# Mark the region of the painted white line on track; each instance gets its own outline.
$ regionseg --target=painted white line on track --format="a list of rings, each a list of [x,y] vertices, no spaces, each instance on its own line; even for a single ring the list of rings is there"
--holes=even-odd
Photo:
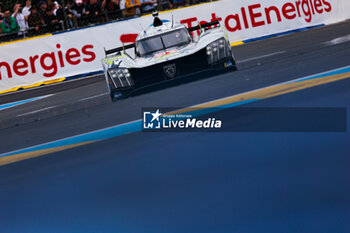
[[[336,45],[348,42],[350,41],[350,33],[349,35],[341,37],[339,37],[330,41],[323,43],[328,46]]]
[[[238,63],[241,63],[251,61],[260,59],[269,57],[285,53],[287,51],[280,51],[278,52],[272,53],[264,55],[251,58],[242,60],[237,60]]]
[[[20,117],[24,116],[29,115],[40,112],[51,109],[57,107],[56,105],[54,106],[52,106],[37,110],[33,111],[18,115],[15,117]]]
[[[104,93],[97,95],[85,98],[79,100],[78,102],[92,99],[107,95],[107,93]]]

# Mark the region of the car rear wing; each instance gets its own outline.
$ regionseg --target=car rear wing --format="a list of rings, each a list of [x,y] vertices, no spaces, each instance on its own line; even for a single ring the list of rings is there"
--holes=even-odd
[[[204,24],[199,24],[199,25],[194,27],[188,28],[188,31],[191,32],[198,30],[206,29],[210,29],[208,28],[214,26],[219,25],[220,27],[220,23],[219,20],[218,20]]]
[[[116,53],[127,50],[128,49],[136,48],[135,47],[135,43],[133,44],[131,44],[116,48],[109,50],[105,50],[105,54],[107,55]]]

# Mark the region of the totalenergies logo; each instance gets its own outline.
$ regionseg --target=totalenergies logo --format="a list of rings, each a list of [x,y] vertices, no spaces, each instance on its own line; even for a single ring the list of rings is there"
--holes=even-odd
[[[27,58],[20,58],[16,59],[13,63],[9,63],[4,61],[0,62],[0,81],[2,78],[2,72],[7,73],[7,78],[12,78],[14,74],[21,76],[25,76],[30,73],[33,74],[37,73],[39,69],[44,71],[42,75],[47,78],[55,76],[57,73],[59,68],[63,68],[68,65],[76,66],[84,62],[89,63],[96,59],[96,55],[94,51],[93,52],[94,47],[92,44],[88,44],[81,47],[80,49],[76,48],[70,48],[65,51],[61,51],[61,45],[56,43],[56,51],[40,54],[36,54],[31,56]]]
[[[292,20],[298,18],[303,18],[305,22],[310,23],[314,15],[318,14],[322,14],[327,12],[331,12],[332,8],[331,4],[326,0],[297,0],[299,1],[285,3],[282,7],[272,6],[264,7],[260,4],[256,4],[250,5],[246,7],[241,7],[239,12],[232,14],[227,15],[225,18],[217,17],[215,13],[212,13],[212,17],[211,21],[220,20],[218,21],[223,22],[227,30],[231,32],[239,31],[245,29],[254,28],[263,26],[271,24],[275,22],[279,23],[288,20]],[[180,22],[187,25],[187,27],[191,27],[195,26],[198,21],[196,17],[185,19]],[[200,21],[201,24],[207,23],[207,21]]]
[[[264,7],[259,3],[240,8],[239,11],[233,13],[225,16],[226,17],[219,16],[215,13],[211,13],[211,18],[209,21],[201,20],[200,25],[218,20],[224,25],[229,32],[233,32],[269,25],[273,23],[282,23],[288,20],[294,20],[298,18],[302,19],[307,23],[311,23],[313,16],[331,12],[332,10],[332,6],[329,0],[299,0],[295,1],[287,2],[281,6],[269,5],[271,6]],[[189,28],[197,25],[199,21],[197,17],[192,17],[181,20],[180,22]],[[123,34],[120,38],[121,43],[134,43],[138,34]],[[198,30],[196,35],[200,35],[200,30]]]
[[[258,27],[270,24],[274,22],[282,22],[288,20],[292,20],[298,18],[303,18],[309,24],[312,20],[313,16],[317,14],[321,14],[327,12],[331,12],[332,8],[331,4],[325,0],[300,0],[293,2],[288,2],[283,5],[279,8],[275,6],[271,6],[263,8],[260,4],[256,4],[241,8],[239,13],[229,15],[224,19],[225,27],[231,32],[238,31],[244,28],[246,29]]]

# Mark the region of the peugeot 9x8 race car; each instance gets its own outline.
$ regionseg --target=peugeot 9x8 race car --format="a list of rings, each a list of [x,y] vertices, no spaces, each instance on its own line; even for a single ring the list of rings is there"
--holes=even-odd
[[[106,51],[106,58],[102,60],[106,80],[112,101],[124,96],[128,96],[132,92],[138,89],[183,77],[208,71],[223,72],[236,70],[236,64],[225,28],[220,27],[219,21],[209,23],[190,28],[178,23],[161,21],[158,17],[158,13],[155,12],[153,24],[137,36],[135,43]],[[194,41],[191,32],[201,30],[198,40]],[[126,51],[128,49],[134,49],[135,57],[130,56]]]

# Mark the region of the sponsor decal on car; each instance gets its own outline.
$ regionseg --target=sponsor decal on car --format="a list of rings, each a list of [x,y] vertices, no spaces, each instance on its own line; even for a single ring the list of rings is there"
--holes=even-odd
[[[172,55],[173,55],[178,53],[178,50],[177,49],[173,49],[173,50],[168,51],[155,54],[154,57],[160,60]]]
[[[163,66],[163,70],[165,75],[166,75],[167,78],[171,79],[175,78],[175,77],[177,73],[176,65],[174,64],[169,64],[171,65],[167,65]]]

